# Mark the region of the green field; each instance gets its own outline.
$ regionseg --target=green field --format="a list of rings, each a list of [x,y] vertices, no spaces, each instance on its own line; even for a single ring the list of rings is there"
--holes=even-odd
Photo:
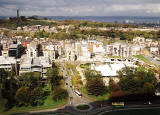
[[[107,112],[99,115],[160,115],[160,108],[151,109],[147,108],[149,109],[139,109],[125,110],[121,110],[117,111]]]
[[[6,111],[4,111],[4,106],[5,100],[1,98],[0,99],[2,99],[0,102],[0,115],[5,115],[13,113],[19,113],[23,112],[34,111],[46,109],[53,109],[64,105],[67,104],[68,100],[69,99],[65,100],[61,100],[57,101],[57,102],[53,100],[51,94],[47,96],[46,97],[44,100],[44,101],[43,105],[33,106],[25,106],[19,107],[15,106],[10,109]],[[47,86],[42,90],[48,91],[46,90],[50,90],[50,88],[51,87]]]
[[[84,104],[81,104],[75,107],[78,109],[81,110],[88,110],[90,107],[88,105]]]
[[[91,99],[92,100],[97,101],[101,101],[108,100],[109,94],[110,93],[107,93],[101,96],[96,96],[88,94],[87,90],[84,88],[81,89],[82,95],[84,95]]]

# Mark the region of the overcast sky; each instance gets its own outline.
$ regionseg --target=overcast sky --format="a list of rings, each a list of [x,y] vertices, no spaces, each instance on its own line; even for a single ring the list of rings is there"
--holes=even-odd
[[[48,16],[160,16],[160,0],[0,0],[0,16],[16,16],[16,10],[19,9],[20,11],[20,15],[29,16],[33,15]]]

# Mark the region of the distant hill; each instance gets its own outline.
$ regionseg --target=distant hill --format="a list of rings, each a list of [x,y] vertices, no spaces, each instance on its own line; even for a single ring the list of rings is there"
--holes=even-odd
[[[77,20],[87,20],[99,22],[107,22],[116,23],[114,22],[119,23],[138,23],[136,24],[143,23],[152,23],[159,24],[160,22],[160,17],[148,17],[134,16],[136,17],[130,16],[45,16],[46,18],[50,19],[59,20],[61,21],[70,19]],[[8,17],[6,16],[0,16],[0,19],[4,19]],[[38,18],[43,18],[44,16],[38,16]]]

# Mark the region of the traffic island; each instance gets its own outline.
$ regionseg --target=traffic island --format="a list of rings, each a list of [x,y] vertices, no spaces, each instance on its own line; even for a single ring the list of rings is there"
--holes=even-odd
[[[88,104],[84,103],[80,104],[79,104],[75,106],[75,109],[82,112],[85,111],[83,112],[90,111],[92,108],[92,106]]]

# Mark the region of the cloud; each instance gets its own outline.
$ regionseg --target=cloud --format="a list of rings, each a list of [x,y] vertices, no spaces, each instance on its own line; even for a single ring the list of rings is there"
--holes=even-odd
[[[0,0],[0,16],[15,16],[16,14],[16,10],[19,9],[20,11],[20,15],[30,16],[31,15],[51,16],[92,16],[90,15],[97,16],[159,16],[160,12],[160,1],[158,0]]]

